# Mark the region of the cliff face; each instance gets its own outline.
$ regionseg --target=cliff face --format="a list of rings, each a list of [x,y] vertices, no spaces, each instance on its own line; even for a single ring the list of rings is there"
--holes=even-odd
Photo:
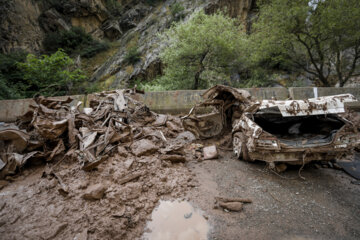
[[[36,51],[41,48],[41,44],[43,37],[43,32],[39,24],[38,19],[41,14],[41,11],[38,5],[34,2],[30,0],[15,0],[11,1],[7,0],[0,0],[0,47],[1,51],[7,53],[14,49],[24,49],[28,51]]]
[[[142,17],[139,17],[137,23],[132,24],[133,28],[126,31],[119,41],[121,43],[118,52],[108,60],[100,67],[96,71],[93,75],[91,81],[104,83],[108,88],[114,88],[127,86],[131,80],[141,79],[144,80],[149,80],[154,78],[162,73],[162,65],[159,59],[159,54],[164,46],[159,40],[158,35],[170,26],[174,19],[170,11],[171,5],[176,2],[181,4],[185,9],[183,13],[186,16],[185,21],[190,14],[203,8],[206,13],[212,13],[220,9],[226,11],[230,16],[238,18],[243,22],[245,27],[249,29],[250,25],[249,23],[255,7],[255,0],[195,0],[191,1],[187,0],[167,0],[155,7],[151,7],[144,12]],[[135,64],[131,65],[127,64],[124,60],[127,52],[132,46],[137,46],[141,54],[141,60]],[[124,13],[124,16],[130,16],[134,9],[142,8],[142,2],[134,6]]]
[[[97,39],[106,39],[117,42],[118,51],[100,66],[96,70],[93,75],[91,81],[96,82],[106,82],[106,86],[110,88],[126,86],[130,80],[139,79],[149,80],[162,73],[162,66],[158,56],[163,46],[159,40],[158,35],[170,26],[177,16],[173,16],[171,12],[171,6],[176,3],[180,3],[184,8],[183,14],[186,18],[195,11],[203,9],[210,14],[220,9],[225,10],[232,17],[239,18],[249,30],[249,23],[255,7],[255,0],[166,0],[162,1],[136,0],[118,0],[116,6],[122,6],[116,9],[108,5],[109,1],[102,0],[0,0],[0,48],[2,52],[8,53],[14,49],[21,48],[31,52],[41,51],[43,38],[49,32],[67,30],[74,26],[80,26]],[[135,46],[141,54],[141,60],[132,65],[126,64],[124,60],[128,51]]]
[[[113,16],[105,6],[102,0],[53,0],[49,1],[41,0],[0,0],[0,48],[2,52],[7,53],[15,49],[23,49],[29,52],[39,52],[42,48],[42,42],[46,33],[64,30],[68,30],[73,26],[78,26],[84,28],[86,32],[90,33],[96,38],[100,39],[107,38],[112,40],[120,37],[121,33],[119,24],[111,21]]]

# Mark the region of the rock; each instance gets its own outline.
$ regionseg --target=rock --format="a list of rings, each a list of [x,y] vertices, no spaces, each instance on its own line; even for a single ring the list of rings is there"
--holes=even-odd
[[[184,130],[175,123],[171,121],[167,121],[166,124],[166,125],[171,131],[178,132],[182,132],[180,131]]]
[[[118,155],[122,157],[127,157],[128,155],[128,153],[126,149],[124,149],[126,148],[122,146],[118,146],[117,151],[118,149]]]
[[[107,38],[111,40],[115,40],[119,38],[122,34],[122,32],[120,27],[119,22],[116,21],[111,19],[106,21],[102,24],[101,29],[104,33]]]
[[[129,170],[131,167],[134,161],[134,159],[132,158],[127,158],[125,162],[124,161],[124,166],[126,170]]]
[[[76,234],[76,237],[75,235],[74,240],[87,240],[88,238],[88,233],[87,235],[88,230],[86,229],[85,229],[80,233]]]
[[[103,198],[105,192],[107,188],[102,184],[99,183],[99,184],[92,185],[87,188],[86,193],[84,193],[82,197],[87,200],[98,200],[102,198]]]
[[[219,205],[221,207],[228,210],[233,211],[241,211],[243,207],[243,204],[240,202],[220,202]]]
[[[155,152],[159,149],[154,143],[146,139],[142,139],[133,143],[131,147],[132,152],[138,157],[151,154]]]
[[[218,154],[217,149],[215,145],[210,145],[212,146],[205,147],[203,148],[203,152],[204,160],[208,160],[217,158],[218,156]]]
[[[54,238],[68,226],[68,223],[61,223],[55,226],[50,228],[51,230],[52,231],[48,234],[48,236],[44,238],[47,239],[52,239]]]
[[[136,27],[137,25],[143,17],[145,17],[149,10],[148,7],[143,4],[138,4],[127,11],[123,14],[121,19],[120,22],[121,28],[125,30],[126,31]]]
[[[57,31],[70,30],[71,26],[65,21],[63,17],[56,9],[52,8],[43,13],[39,18],[39,22],[43,29],[47,32],[53,31],[53,32]]]

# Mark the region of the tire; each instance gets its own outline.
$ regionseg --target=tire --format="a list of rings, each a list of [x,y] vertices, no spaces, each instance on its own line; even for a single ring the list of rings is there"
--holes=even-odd
[[[250,157],[248,153],[248,150],[246,144],[246,139],[243,133],[239,132],[238,132],[233,135],[233,146],[234,152],[237,158],[246,161],[253,161]]]

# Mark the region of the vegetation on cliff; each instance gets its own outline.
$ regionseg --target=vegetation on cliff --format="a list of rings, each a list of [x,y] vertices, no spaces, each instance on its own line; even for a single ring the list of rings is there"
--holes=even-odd
[[[32,54],[27,54],[22,52],[18,52],[8,55],[1,54],[0,57],[0,99],[30,98],[36,95],[52,96],[76,94],[80,91],[81,84],[86,78],[86,77],[81,70],[76,68],[74,62],[64,51],[60,49],[52,55],[43,55],[38,57]]]
[[[236,20],[229,17],[220,12],[212,15],[207,15],[202,11],[196,13],[186,22],[181,22],[173,24],[171,28],[162,35],[162,39],[167,46],[160,55],[161,60],[166,65],[164,75],[157,80],[155,84],[159,85],[165,89],[198,89],[206,88],[214,84],[222,82],[229,78],[232,69],[236,68],[241,63],[243,55],[241,42],[243,42],[244,34]]]

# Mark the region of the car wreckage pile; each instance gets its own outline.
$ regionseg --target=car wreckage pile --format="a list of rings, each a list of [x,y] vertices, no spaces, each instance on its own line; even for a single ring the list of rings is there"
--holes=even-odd
[[[42,178],[37,179],[22,192],[16,192],[16,199],[9,193],[4,193],[0,206],[0,210],[6,205],[0,217],[1,236],[11,238],[50,239],[61,235],[61,239],[87,239],[83,235],[91,234],[91,239],[133,239],[139,237],[143,231],[147,219],[161,196],[168,196],[174,198],[182,197],[186,189],[194,186],[191,173],[183,164],[187,156],[184,152],[184,145],[196,138],[189,132],[183,130],[180,118],[151,112],[143,103],[136,100],[136,89],[103,92],[95,95],[90,101],[89,108],[79,109],[80,103],[71,107],[72,98],[65,99],[37,97],[29,112],[18,118],[15,125],[0,125],[0,182],[13,181],[13,175],[19,170],[25,175],[27,170],[24,166],[46,162],[47,166],[42,170]]]
[[[282,101],[272,100],[255,100],[247,91],[217,84],[203,94],[204,101],[191,109],[188,115],[183,118],[184,128],[193,132],[199,139],[205,139],[222,136],[227,132],[232,134],[232,148],[237,157],[246,161],[260,160],[267,162],[270,168],[278,171],[287,169],[285,164],[302,165],[314,160],[323,160],[327,161],[342,157],[350,153],[360,145],[360,115],[345,108],[345,103],[358,101],[352,94],[345,94],[301,100],[286,100]],[[281,164],[282,168],[276,168],[276,164]]]
[[[57,158],[69,158],[76,159],[85,171],[90,171],[108,158],[110,152],[116,149],[121,154],[129,149],[137,157],[150,154],[158,151],[160,146],[165,147],[160,151],[164,154],[163,159],[171,161],[184,162],[185,158],[181,149],[185,145],[175,141],[168,141],[165,136],[175,137],[179,133],[183,131],[181,121],[177,118],[152,112],[143,104],[131,97],[138,90],[119,90],[97,94],[95,98],[90,100],[90,108],[84,108],[83,112],[79,110],[80,102],[75,106],[69,106],[73,99],[69,98],[63,100],[40,97],[35,99],[36,105],[32,106],[30,111],[17,119],[16,125],[0,130],[1,149],[0,162],[0,179],[12,174],[27,163],[45,160],[49,162]]]

